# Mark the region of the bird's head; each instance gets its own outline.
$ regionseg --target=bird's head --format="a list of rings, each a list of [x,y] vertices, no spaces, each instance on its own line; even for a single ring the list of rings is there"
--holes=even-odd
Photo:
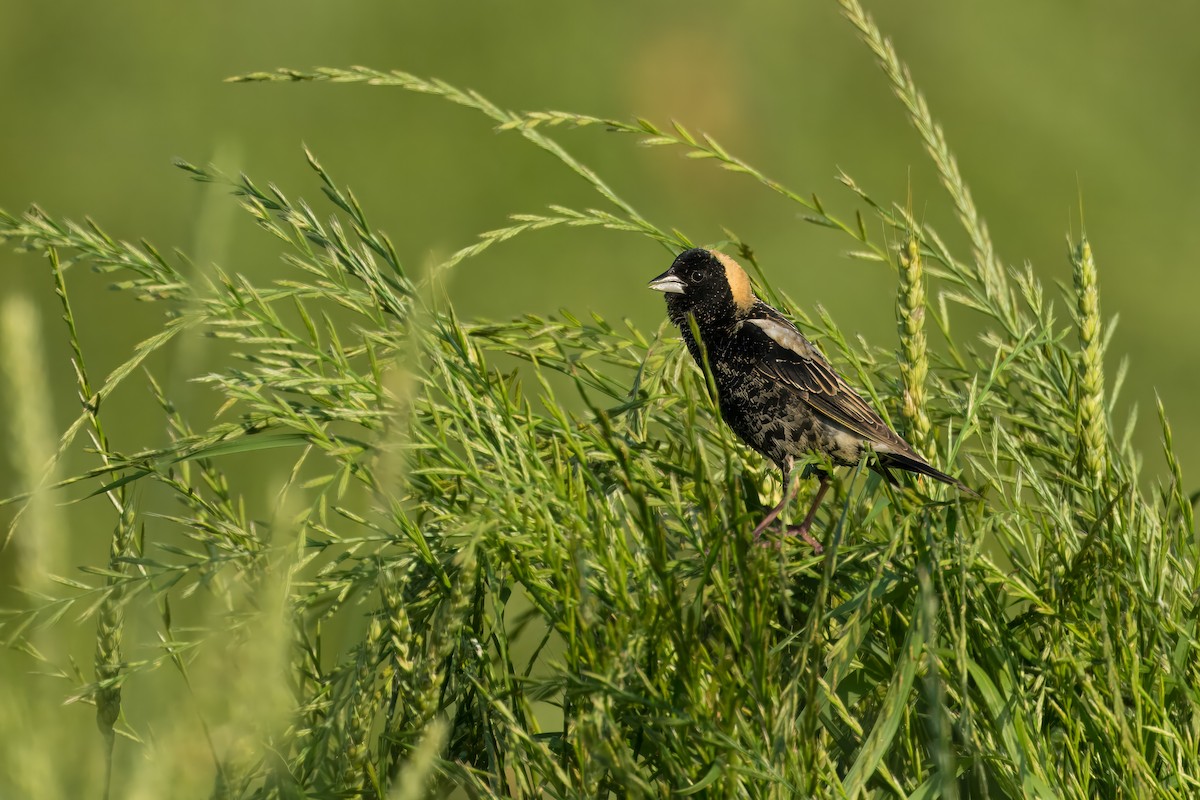
[[[695,247],[679,254],[669,269],[649,283],[649,288],[665,293],[669,313],[674,323],[682,325],[688,313],[694,314],[701,325],[710,324],[733,323],[748,313],[756,301],[748,275],[732,257],[720,252]]]

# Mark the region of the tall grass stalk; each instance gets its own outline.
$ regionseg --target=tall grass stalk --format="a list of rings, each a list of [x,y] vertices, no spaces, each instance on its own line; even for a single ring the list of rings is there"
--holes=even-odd
[[[900,373],[903,387],[902,415],[906,423],[908,439],[920,452],[932,452],[932,431],[926,407],[926,383],[929,368],[926,338],[924,326],[927,300],[919,243],[915,237],[910,237],[901,248],[899,256],[900,270],[900,283],[897,306],[901,347]]]
[[[1103,363],[1102,324],[1099,308],[1097,272],[1090,243],[1084,238],[1071,252],[1074,287],[1077,302],[1075,310],[1081,354],[1081,369],[1078,379],[1080,461],[1085,476],[1099,486],[1102,482],[1107,454],[1107,423],[1105,413]]]
[[[62,569],[63,546],[60,536],[65,527],[60,510],[49,493],[42,490],[44,483],[53,483],[53,473],[46,474],[46,465],[52,463],[57,444],[53,431],[52,395],[43,368],[45,357],[41,317],[33,303],[24,295],[11,295],[0,306],[0,342],[4,350],[0,358],[0,371],[3,375],[3,395],[7,409],[6,440],[11,443],[6,456],[23,490],[32,494],[19,531],[13,526],[3,544],[17,554],[17,568],[13,571],[24,591],[37,594],[48,590],[51,577]]]

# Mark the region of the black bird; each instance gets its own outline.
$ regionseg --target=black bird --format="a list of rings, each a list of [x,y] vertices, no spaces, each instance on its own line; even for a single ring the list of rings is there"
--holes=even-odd
[[[722,417],[743,441],[775,463],[782,472],[784,497],[753,530],[756,541],[796,495],[790,479],[794,461],[808,452],[819,454],[838,467],[857,464],[868,445],[876,456],[870,467],[894,483],[888,469],[897,468],[928,476],[974,494],[966,485],[926,463],[832,368],[820,352],[779,312],[755,296],[746,272],[732,257],[719,252],[696,248],[680,253],[668,270],[649,283],[649,288],[664,292],[670,320],[679,327],[689,352],[698,365],[706,355],[717,389]],[[829,475],[823,470],[810,467],[820,478],[817,494],[801,525],[786,530],[787,535],[800,535],[820,553],[821,547],[809,533],[816,512],[828,488]],[[695,339],[687,316],[693,316],[705,351]]]

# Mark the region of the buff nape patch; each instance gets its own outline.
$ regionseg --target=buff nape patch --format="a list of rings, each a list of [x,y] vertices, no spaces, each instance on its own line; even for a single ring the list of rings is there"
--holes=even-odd
[[[754,305],[756,298],[753,292],[750,280],[744,269],[729,255],[715,251],[710,251],[712,255],[724,268],[727,282],[730,288],[733,300],[740,310],[747,311]]]

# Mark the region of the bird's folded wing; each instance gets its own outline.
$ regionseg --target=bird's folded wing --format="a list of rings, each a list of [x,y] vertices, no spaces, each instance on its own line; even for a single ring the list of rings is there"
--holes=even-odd
[[[757,367],[759,371],[800,391],[805,401],[818,412],[836,423],[874,443],[908,448],[890,429],[870,405],[847,384],[832,368],[817,349],[786,319],[776,313],[769,313],[749,319],[749,323],[761,329],[771,343],[767,353]]]

